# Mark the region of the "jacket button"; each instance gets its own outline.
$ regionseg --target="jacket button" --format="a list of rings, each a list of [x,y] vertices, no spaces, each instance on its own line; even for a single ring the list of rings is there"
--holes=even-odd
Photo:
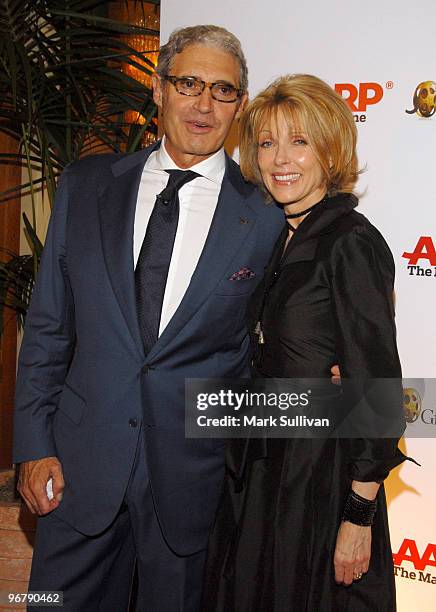
[[[131,418],[133,419],[129,419],[129,426],[133,428],[136,428],[138,424],[137,419]]]
[[[148,365],[146,363],[142,368],[141,370],[143,374],[148,373],[149,369],[150,369]]]

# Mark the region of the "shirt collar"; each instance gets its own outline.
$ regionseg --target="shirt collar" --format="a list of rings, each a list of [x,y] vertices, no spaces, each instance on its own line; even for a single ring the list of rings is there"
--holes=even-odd
[[[189,168],[189,170],[195,171],[202,176],[218,184],[221,184],[225,170],[225,164],[226,164],[224,148],[222,147],[214,154]],[[161,170],[168,169],[180,169],[175,163],[167,152],[165,144],[166,139],[164,135],[163,137],[160,148],[151,155],[146,165],[147,169]]]

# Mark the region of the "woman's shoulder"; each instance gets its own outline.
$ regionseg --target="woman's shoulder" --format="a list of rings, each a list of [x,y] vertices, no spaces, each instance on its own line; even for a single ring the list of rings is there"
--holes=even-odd
[[[386,266],[393,271],[394,269],[394,259],[388,244],[379,229],[372,223],[368,219],[365,215],[353,209],[348,215],[344,215],[338,222],[333,232],[333,244],[331,244],[331,254],[333,258],[341,260],[354,258],[358,259],[362,258],[369,262],[378,263],[379,265]]]
[[[328,213],[326,220],[330,221],[326,234],[330,234],[331,238],[334,242],[367,242],[377,244],[384,248],[389,248],[381,232],[366,216],[356,209],[359,200],[352,194],[346,194],[342,193],[331,198],[328,202]]]
[[[346,239],[359,241],[360,240],[372,242],[388,247],[386,240],[378,228],[363,214],[355,210],[352,210],[349,215],[343,217],[339,228],[339,236],[343,236]]]

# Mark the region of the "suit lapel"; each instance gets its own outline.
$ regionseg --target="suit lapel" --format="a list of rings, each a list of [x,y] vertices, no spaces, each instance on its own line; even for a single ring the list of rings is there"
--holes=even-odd
[[[206,300],[215,287],[222,278],[232,259],[256,223],[257,213],[247,204],[247,197],[253,190],[253,186],[244,182],[238,167],[230,158],[226,158],[226,169],[216,209],[205,245],[187,290],[177,310],[151,351],[149,355],[150,360],[156,358],[180,331]]]
[[[159,143],[152,148],[123,157],[112,165],[112,178],[99,193],[99,208],[101,235],[105,262],[113,290],[133,341],[139,360],[144,361],[144,353],[137,319],[134,276],[133,243],[133,232],[137,198],[142,171],[147,158],[154,149],[158,147]]]

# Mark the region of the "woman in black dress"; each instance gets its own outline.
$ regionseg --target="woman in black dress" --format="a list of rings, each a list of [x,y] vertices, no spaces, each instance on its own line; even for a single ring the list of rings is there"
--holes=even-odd
[[[393,298],[394,264],[391,252],[378,230],[362,215],[355,211],[357,199],[352,193],[357,178],[356,131],[354,119],[345,102],[323,81],[307,74],[279,78],[251,102],[241,121],[240,151],[242,172],[284,208],[286,222],[263,280],[252,297],[248,318],[253,342],[253,376],[289,378],[330,378],[330,368],[338,363],[343,381],[352,377],[400,379],[401,369],[396,346]],[[205,584],[204,610],[231,612],[394,612],[395,590],[383,480],[405,458],[397,448],[397,439],[337,439],[268,439],[264,445],[257,440],[233,440],[229,443],[225,484],[210,542]],[[393,409],[401,412],[401,401]]]

